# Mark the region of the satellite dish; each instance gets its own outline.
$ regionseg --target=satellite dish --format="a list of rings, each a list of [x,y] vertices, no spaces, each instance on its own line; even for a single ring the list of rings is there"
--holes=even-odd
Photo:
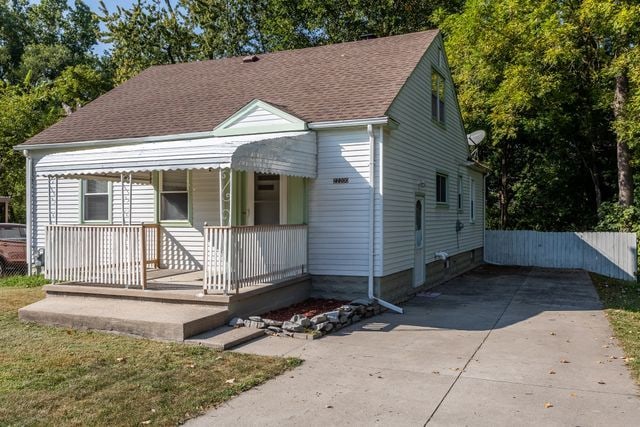
[[[479,144],[484,140],[486,136],[486,132],[483,130],[477,130],[467,135],[468,142],[470,146],[475,146]]]

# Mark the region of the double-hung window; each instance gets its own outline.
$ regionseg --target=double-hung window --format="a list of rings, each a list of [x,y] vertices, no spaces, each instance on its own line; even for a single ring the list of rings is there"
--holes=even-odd
[[[110,199],[109,182],[105,181],[87,180],[82,181],[83,222],[88,222],[97,221],[104,222],[109,221]]]
[[[441,204],[447,203],[447,175],[438,173],[436,175],[436,202]]]
[[[439,72],[432,68],[431,83],[431,111],[432,119],[442,124],[445,122],[445,79]]]
[[[188,181],[189,179],[187,171],[165,171],[160,173],[159,187],[160,207],[160,221],[188,221],[189,217],[189,189]]]

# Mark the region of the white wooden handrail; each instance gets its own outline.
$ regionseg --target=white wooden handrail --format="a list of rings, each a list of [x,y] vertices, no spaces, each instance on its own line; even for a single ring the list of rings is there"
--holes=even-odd
[[[74,282],[144,287],[146,283],[146,269],[148,263],[159,264],[158,225],[47,225],[45,235],[45,277],[55,282]]]
[[[277,281],[300,275],[306,272],[307,264],[307,225],[261,225],[256,226],[222,227],[205,227],[204,289],[209,291],[238,292],[240,288]]]

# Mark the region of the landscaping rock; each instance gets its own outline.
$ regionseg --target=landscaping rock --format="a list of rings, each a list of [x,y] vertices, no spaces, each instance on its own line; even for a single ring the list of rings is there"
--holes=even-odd
[[[357,322],[361,320],[361,317],[357,314],[352,317],[352,321],[353,323]]]
[[[318,315],[317,315],[311,318],[311,322],[314,326],[315,325],[326,322],[328,320],[326,315],[322,314]]]
[[[296,323],[300,325],[304,328],[307,328],[311,326],[311,322],[306,316],[300,315],[295,315],[289,320],[293,323]]]
[[[262,322],[262,318],[259,316],[249,316],[249,320],[256,322]]]
[[[268,326],[270,326],[281,327],[283,323],[284,322],[280,321],[269,319],[262,319],[263,322]]]
[[[245,326],[244,321],[244,320],[238,317],[234,317],[228,324],[230,326],[236,328]]]
[[[327,316],[327,320],[333,323],[337,323],[340,322],[340,312],[336,311],[332,311],[325,313],[326,318]]]
[[[282,328],[275,326],[269,326],[268,325],[267,330],[272,332],[275,333],[280,333],[282,332]]]
[[[283,321],[282,329],[283,329],[290,332],[302,332],[304,331],[304,327],[300,324],[288,321],[284,322]]]
[[[245,320],[243,321],[245,322],[243,322],[246,327],[251,327],[251,320],[247,319]]]
[[[331,325],[331,323],[327,322],[322,322],[320,323],[319,323],[314,326],[314,330],[317,331],[321,331],[325,330],[326,325]]]
[[[328,332],[334,329],[334,325],[330,322],[325,322],[324,325],[323,330],[326,332]]]

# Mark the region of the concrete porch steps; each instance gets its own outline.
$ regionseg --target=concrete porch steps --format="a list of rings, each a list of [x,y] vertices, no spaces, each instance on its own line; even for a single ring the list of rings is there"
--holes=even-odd
[[[186,343],[193,344],[202,345],[220,350],[227,350],[237,346],[248,341],[261,337],[265,335],[265,330],[263,329],[250,328],[246,327],[234,328],[228,326],[224,326],[213,330],[211,330],[185,340]]]
[[[213,305],[182,304],[151,301],[80,296],[57,296],[49,294],[47,298],[22,308],[18,311],[20,320],[72,328],[111,331],[148,338],[177,341],[183,341],[187,338],[223,325],[229,315],[227,308]]]

